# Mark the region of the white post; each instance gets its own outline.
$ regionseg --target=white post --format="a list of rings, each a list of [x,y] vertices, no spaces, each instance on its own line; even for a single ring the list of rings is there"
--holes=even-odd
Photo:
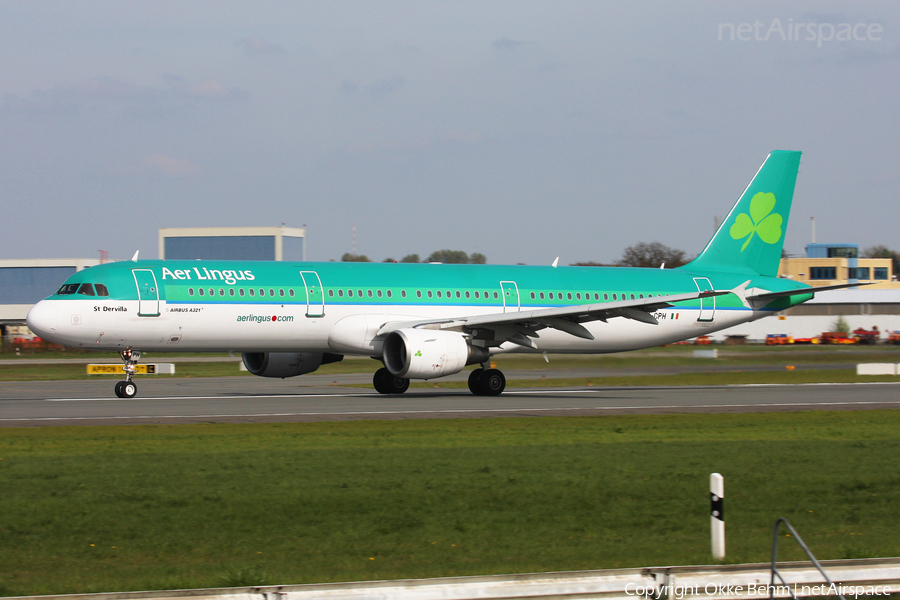
[[[715,559],[720,560],[725,557],[725,543],[724,504],[724,479],[722,475],[714,472],[710,477],[711,525],[712,554]]]

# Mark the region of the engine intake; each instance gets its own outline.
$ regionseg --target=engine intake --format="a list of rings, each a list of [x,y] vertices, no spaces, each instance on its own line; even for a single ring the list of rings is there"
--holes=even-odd
[[[411,379],[430,379],[458,373],[467,365],[486,361],[489,357],[488,349],[470,345],[461,333],[410,328],[397,330],[388,334],[384,342],[383,358],[385,366],[393,376]]]
[[[242,355],[243,364],[251,374],[264,377],[274,377],[283,378],[296,376],[316,371],[322,365],[341,361],[344,355],[327,353],[298,353],[276,352],[247,352]]]

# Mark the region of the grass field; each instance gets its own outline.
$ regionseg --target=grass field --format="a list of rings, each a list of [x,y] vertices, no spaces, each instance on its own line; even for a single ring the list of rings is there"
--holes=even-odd
[[[0,595],[18,595],[415,577],[709,563],[708,477],[712,471],[725,475],[728,562],[764,561],[770,552],[771,528],[777,517],[788,517],[820,559],[900,555],[900,473],[900,411],[862,411],[601,417],[274,424],[43,428],[4,429],[0,442]],[[801,558],[788,539],[781,556]]]

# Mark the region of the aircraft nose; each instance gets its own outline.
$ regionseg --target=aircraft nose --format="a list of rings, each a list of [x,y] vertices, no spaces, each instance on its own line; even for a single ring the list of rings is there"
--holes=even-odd
[[[26,317],[26,322],[31,331],[43,338],[47,339],[56,334],[58,325],[58,312],[56,307],[51,301],[45,300],[41,300],[29,311]]]

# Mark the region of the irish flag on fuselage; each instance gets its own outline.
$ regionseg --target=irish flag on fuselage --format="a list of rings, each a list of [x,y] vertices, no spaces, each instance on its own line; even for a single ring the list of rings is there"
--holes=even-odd
[[[800,151],[772,151],[742,194],[723,223],[698,257],[682,268],[689,271],[704,271],[745,272],[749,275],[777,276],[801,155]]]

